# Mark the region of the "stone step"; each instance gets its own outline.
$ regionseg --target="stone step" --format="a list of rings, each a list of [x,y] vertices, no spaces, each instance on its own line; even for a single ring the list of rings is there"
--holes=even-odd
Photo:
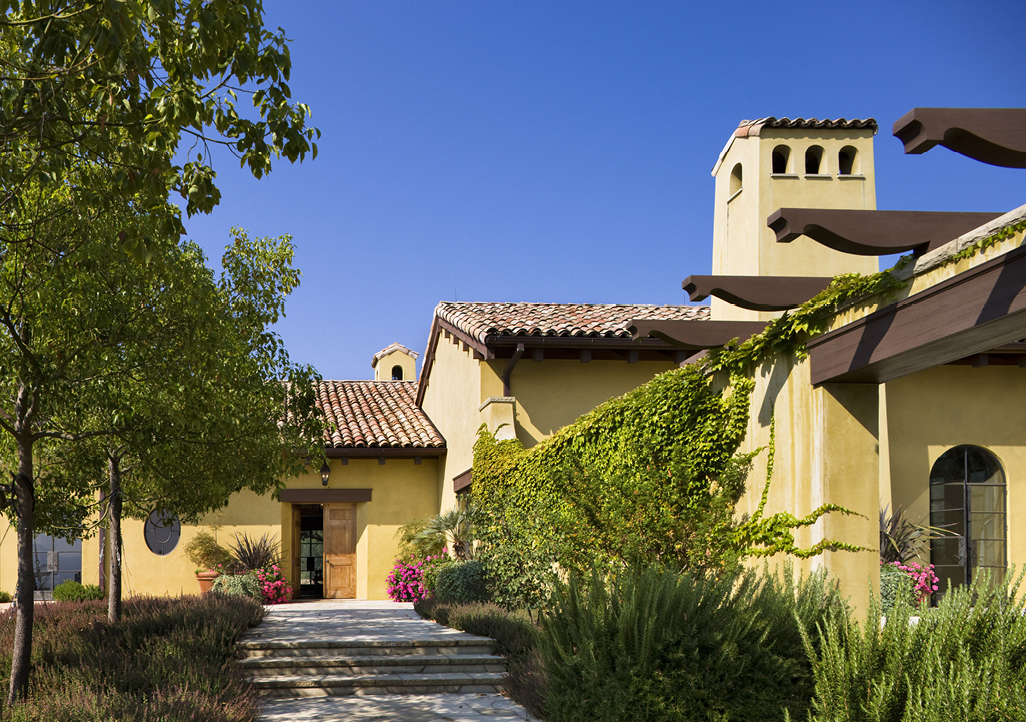
[[[241,658],[269,657],[334,657],[387,656],[420,656],[474,654],[490,655],[493,651],[494,641],[487,638],[462,635],[456,638],[441,640],[367,640],[359,641],[351,639],[325,640],[267,641],[258,640],[238,642],[237,647]]]
[[[354,676],[381,674],[462,673],[502,673],[506,671],[505,660],[499,656],[483,654],[437,655],[383,655],[351,656],[253,657],[239,660],[239,664],[245,674],[250,678],[293,675],[320,675],[324,674]]]
[[[431,694],[454,693],[467,694],[502,693],[505,674],[499,673],[460,673],[450,672],[431,674],[318,675],[254,677],[249,680],[259,696],[268,697],[309,697],[359,695]]]

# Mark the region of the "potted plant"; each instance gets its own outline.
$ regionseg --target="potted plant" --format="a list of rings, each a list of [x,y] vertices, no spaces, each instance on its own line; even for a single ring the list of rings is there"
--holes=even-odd
[[[228,550],[218,544],[214,536],[209,531],[200,531],[185,545],[184,550],[188,558],[197,566],[196,577],[199,584],[201,593],[206,593],[210,590],[214,580],[224,572],[231,569],[234,565],[234,560]]]

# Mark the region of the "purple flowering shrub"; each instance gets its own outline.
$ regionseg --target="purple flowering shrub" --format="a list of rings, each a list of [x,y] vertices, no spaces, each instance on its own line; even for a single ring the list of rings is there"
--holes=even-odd
[[[401,602],[416,602],[421,601],[431,596],[432,592],[429,585],[426,581],[435,567],[445,563],[447,558],[444,548],[442,554],[419,559],[415,554],[396,560],[395,566],[386,579],[388,596],[394,601]]]
[[[273,564],[253,571],[261,587],[264,604],[279,604],[291,602],[293,589],[277,564]]]

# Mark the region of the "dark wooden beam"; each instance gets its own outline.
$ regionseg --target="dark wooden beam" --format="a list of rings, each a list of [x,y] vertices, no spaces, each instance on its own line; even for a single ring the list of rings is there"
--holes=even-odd
[[[469,491],[472,483],[472,469],[468,469],[460,474],[453,478],[454,492],[459,493]]]
[[[768,217],[767,224],[775,233],[777,242],[788,243],[804,235],[832,249],[855,255],[884,255],[914,251],[919,254],[938,248],[1002,215],[998,213],[943,212],[781,208]]]
[[[894,123],[892,133],[903,142],[905,154],[921,154],[939,145],[978,161],[1001,167],[1026,168],[1026,109],[915,108]]]
[[[592,353],[591,349],[582,349],[580,352],[580,363],[589,363],[592,359]]]
[[[306,503],[355,503],[372,501],[372,489],[347,489],[311,488],[309,489],[284,489],[279,492],[279,498],[281,502],[297,504]]]
[[[814,385],[829,382],[879,383],[995,349],[1026,338],[1026,247],[1020,247],[833,331],[811,340],[807,345],[811,360],[811,378]]]
[[[676,348],[692,351],[721,347],[735,338],[742,342],[763,330],[767,322],[688,320],[655,320],[635,319],[630,322],[629,328],[634,338],[655,337]]]
[[[829,277],[782,277],[760,276],[715,276],[691,275],[684,280],[682,287],[689,295],[692,302],[702,301],[711,295],[742,308],[758,311],[781,311],[795,308],[824,290],[833,280]]]

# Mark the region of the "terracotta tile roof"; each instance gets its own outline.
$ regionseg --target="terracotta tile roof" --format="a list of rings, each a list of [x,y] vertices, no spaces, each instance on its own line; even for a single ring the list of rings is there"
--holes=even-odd
[[[445,441],[424,412],[416,406],[417,383],[410,381],[320,381],[317,390],[317,405],[325,413],[326,441],[333,448],[368,447],[445,448]]]
[[[705,306],[603,305],[582,304],[442,302],[435,308],[436,316],[484,344],[489,336],[538,336],[632,338],[628,328],[631,320],[638,318],[665,320],[708,320],[709,308]]]
[[[835,120],[808,118],[797,118],[793,119],[787,118],[768,117],[755,120],[742,120],[735,132],[735,137],[758,136],[762,127],[786,129],[870,129],[876,132],[878,128],[877,122],[874,118],[862,119],[849,119],[840,118]]]
[[[408,355],[415,360],[419,357],[419,353],[408,348],[401,344],[396,342],[391,344],[373,355],[371,366],[374,369],[379,361],[386,356],[396,351],[402,352]]]

